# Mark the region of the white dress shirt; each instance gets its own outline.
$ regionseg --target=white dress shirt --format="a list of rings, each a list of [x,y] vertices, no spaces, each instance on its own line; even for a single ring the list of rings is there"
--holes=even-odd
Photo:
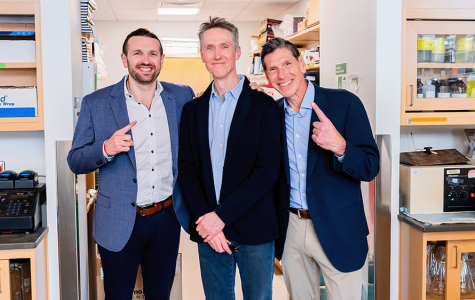
[[[173,188],[172,157],[170,136],[166,112],[161,95],[163,88],[157,79],[157,88],[149,110],[146,106],[137,101],[128,91],[127,85],[128,75],[124,83],[124,90],[129,121],[137,121],[136,125],[132,128],[132,139],[134,143],[134,148],[137,172],[137,206],[144,206],[167,199],[172,194]]]

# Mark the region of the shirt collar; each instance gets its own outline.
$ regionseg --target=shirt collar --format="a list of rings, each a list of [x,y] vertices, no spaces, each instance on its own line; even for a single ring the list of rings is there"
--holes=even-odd
[[[236,86],[231,90],[225,93],[225,96],[227,93],[231,93],[231,95],[237,100],[242,92],[244,81],[245,76],[241,75],[239,75],[237,76],[241,79],[240,80]],[[218,95],[215,91],[214,87],[214,83],[213,81],[211,93],[211,97],[216,96],[218,99]]]
[[[301,104],[300,108],[303,109],[312,109],[311,104],[314,100],[315,96],[315,90],[312,83],[305,79],[307,83],[307,89]],[[286,98],[284,98],[284,108],[286,112],[292,115],[297,113],[292,109],[290,107],[288,103]]]
[[[129,96],[133,96],[132,97],[134,96],[130,94],[127,87],[127,81],[129,77],[129,75],[127,75],[125,76],[124,85],[124,94],[126,99],[131,97]],[[162,90],[163,92],[163,87],[159,81],[157,79],[156,81],[156,89],[154,97],[156,97],[161,94]]]

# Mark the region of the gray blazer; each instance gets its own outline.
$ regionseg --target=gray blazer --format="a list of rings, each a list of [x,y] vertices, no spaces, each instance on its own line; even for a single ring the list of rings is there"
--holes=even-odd
[[[108,163],[103,154],[103,142],[112,136],[114,132],[130,123],[128,115],[124,93],[124,77],[119,83],[99,90],[84,97],[76,129],[74,134],[72,146],[67,158],[71,170],[77,174],[87,174],[100,168],[99,185],[93,232],[94,239],[103,247],[111,251],[121,251],[129,239],[133,229],[136,215],[137,177],[135,155],[133,146],[128,152],[119,153]],[[164,89],[161,94],[167,115],[172,151],[174,184],[173,197],[173,204],[178,219],[185,230],[189,233],[190,219],[189,211],[183,199],[180,188],[176,181],[178,171],[177,166],[179,127],[182,109],[185,103],[189,102],[194,96],[192,89],[188,86],[174,84],[165,82],[161,82]],[[132,134],[130,130],[127,134]]]

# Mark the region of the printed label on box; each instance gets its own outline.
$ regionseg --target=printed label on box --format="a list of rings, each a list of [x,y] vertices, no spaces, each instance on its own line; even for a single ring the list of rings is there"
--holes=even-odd
[[[0,117],[37,117],[37,98],[36,87],[30,88],[4,89],[0,89]]]

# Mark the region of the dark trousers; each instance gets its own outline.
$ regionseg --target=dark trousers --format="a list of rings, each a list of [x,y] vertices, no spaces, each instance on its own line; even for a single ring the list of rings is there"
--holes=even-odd
[[[178,252],[180,232],[180,226],[172,206],[162,211],[149,216],[136,216],[134,228],[130,238],[125,247],[120,252],[112,252],[98,245],[101,258],[104,275],[105,300],[128,300],[132,299],[139,264],[141,264],[145,298],[149,300],[169,300],[171,290],[174,279],[176,262]]]

